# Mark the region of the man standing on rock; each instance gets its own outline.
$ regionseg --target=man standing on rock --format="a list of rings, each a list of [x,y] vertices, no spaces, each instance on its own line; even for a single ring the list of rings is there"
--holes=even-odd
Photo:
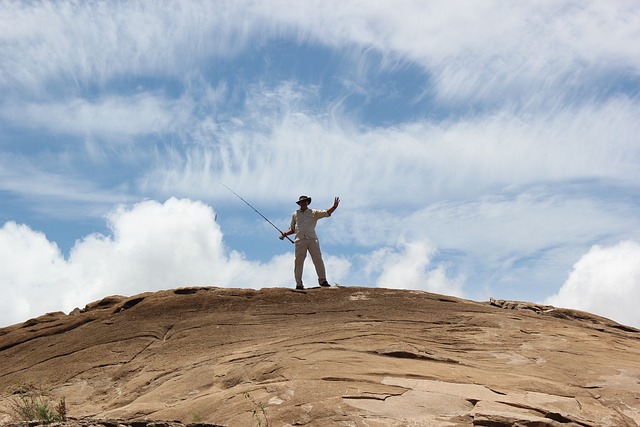
[[[295,244],[294,276],[296,283],[296,289],[304,289],[302,279],[303,267],[307,252],[310,254],[316,270],[320,286],[327,287],[331,285],[327,282],[325,268],[319,243],[315,230],[317,221],[322,218],[329,217],[337,208],[340,201],[339,197],[335,197],[333,206],[326,210],[319,210],[309,209],[308,206],[311,202],[311,197],[302,195],[296,203],[301,207],[292,214],[290,229],[279,236],[281,240],[287,236],[296,233]]]

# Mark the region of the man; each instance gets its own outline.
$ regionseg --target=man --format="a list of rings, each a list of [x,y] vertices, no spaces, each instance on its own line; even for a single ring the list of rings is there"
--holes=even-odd
[[[325,287],[330,286],[326,278],[325,268],[318,239],[315,230],[317,221],[322,218],[329,217],[337,208],[340,201],[339,197],[335,197],[333,206],[326,210],[319,210],[309,209],[308,207],[311,202],[311,197],[302,195],[296,203],[301,207],[292,214],[290,229],[279,236],[281,240],[287,236],[296,233],[295,244],[294,276],[296,283],[296,289],[304,289],[302,278],[303,267],[307,252],[310,254],[316,270],[320,286]]]

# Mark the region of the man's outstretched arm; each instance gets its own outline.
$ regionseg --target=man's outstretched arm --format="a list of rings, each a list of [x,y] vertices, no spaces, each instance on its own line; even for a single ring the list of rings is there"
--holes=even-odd
[[[333,206],[327,210],[328,214],[330,215],[338,208],[340,201],[339,197],[335,197]]]

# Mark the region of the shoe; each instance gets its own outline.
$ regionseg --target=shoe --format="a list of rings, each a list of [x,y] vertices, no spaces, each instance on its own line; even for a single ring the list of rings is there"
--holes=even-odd
[[[323,287],[330,287],[331,285],[325,280],[324,282],[320,283],[320,286]]]
[[[298,285],[294,288],[297,290],[303,290],[305,289],[303,285]]]

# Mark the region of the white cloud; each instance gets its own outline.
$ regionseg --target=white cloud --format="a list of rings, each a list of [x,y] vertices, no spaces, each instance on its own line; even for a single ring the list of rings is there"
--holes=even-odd
[[[552,189],[545,187],[496,196],[482,197],[476,200],[452,201],[431,204],[414,212],[410,217],[404,219],[407,231],[422,238],[431,237],[440,248],[457,250],[477,256],[490,253],[497,258],[529,254],[541,249],[561,246],[569,242],[581,245],[587,244],[595,237],[609,233],[619,236],[625,234],[637,224],[637,220],[628,214],[629,203],[612,203],[605,205],[581,195],[577,183],[570,194],[563,194],[561,189],[556,186]],[[589,183],[584,183],[584,191],[590,189]]]
[[[554,2],[542,3],[486,1],[403,1],[401,5],[385,1],[350,1],[300,2],[287,0],[267,2],[215,2],[199,1],[123,3],[88,3],[60,2],[36,4],[19,2],[4,3],[0,21],[0,39],[4,40],[0,73],[0,86],[28,88],[38,92],[54,81],[101,83],[127,75],[192,76],[207,58],[236,56],[256,35],[262,42],[289,36],[342,50],[359,53],[370,51],[382,54],[390,68],[406,61],[420,65],[433,76],[437,95],[446,100],[490,99],[519,92],[523,100],[554,98],[575,86],[587,87],[594,79],[603,78],[609,69],[638,69],[640,56],[637,29],[640,24],[638,3],[632,2]]]
[[[566,189],[558,185],[542,186],[473,199],[453,200],[431,203],[424,199],[423,206],[404,203],[393,208],[379,207],[369,209],[351,205],[351,200],[345,196],[339,213],[323,234],[324,241],[337,243],[346,247],[353,245],[368,248],[383,246],[394,246],[399,238],[405,241],[429,242],[438,249],[436,256],[447,261],[449,274],[466,276],[464,290],[466,296],[476,299],[501,298],[537,301],[556,291],[564,279],[568,268],[596,241],[615,241],[630,236],[640,239],[639,227],[638,217],[633,214],[635,207],[632,201],[612,199],[605,203],[593,198],[593,192],[617,191],[614,186],[596,190],[592,181],[573,183]]]
[[[125,188],[105,189],[85,178],[77,178],[65,173],[69,168],[68,163],[62,158],[57,158],[54,166],[58,171],[48,171],[42,169],[42,161],[35,156],[28,158],[21,156],[0,153],[0,191],[6,191],[18,194],[29,201],[30,208],[44,213],[48,216],[59,218],[100,217],[115,204],[127,202],[134,199]]]
[[[432,267],[431,262],[435,249],[423,241],[400,242],[397,247],[387,247],[376,250],[371,254],[364,257],[365,264],[364,271],[368,276],[378,276],[375,283],[377,287],[401,289],[417,289],[436,293],[463,296],[462,287],[463,279],[459,277],[452,279],[447,276],[446,266],[442,264]]]
[[[623,241],[614,246],[606,246],[595,245],[574,265],[573,270],[559,292],[546,300],[546,304],[592,312],[612,319],[623,324],[640,327],[640,312],[637,305],[640,300],[640,244],[635,241]]]
[[[68,311],[108,295],[130,295],[143,292],[185,286],[210,285],[214,286],[259,287],[291,282],[292,262],[285,256],[277,256],[267,263],[249,261],[240,253],[226,248],[213,210],[202,203],[171,198],[164,203],[152,201],[141,202],[129,209],[122,207],[109,214],[109,223],[112,236],[90,235],[77,242],[66,261],[54,243],[48,241],[45,235],[9,221],[0,230],[0,284],[4,297],[0,303],[0,324],[22,321],[49,311]],[[330,260],[332,264],[340,265],[340,261]]]
[[[83,85],[103,84],[109,80],[133,76],[154,76],[183,77],[186,69],[196,68],[207,58],[232,54],[245,45],[247,32],[257,31],[261,26],[257,22],[254,26],[246,9],[234,5],[201,1],[122,3],[83,3],[62,1],[53,3],[41,3],[5,2],[0,13],[0,40],[4,41],[1,53],[4,60],[0,66],[0,87],[43,93],[50,87],[61,82]]]
[[[440,99],[466,103],[481,100],[498,101],[517,96],[522,103],[548,103],[577,87],[588,88],[596,79],[604,79],[608,69],[637,69],[640,64],[640,43],[632,43],[638,39],[637,29],[640,24],[640,7],[634,2],[603,3],[595,1],[542,3],[486,1],[404,1],[400,4],[381,1],[322,2],[314,4],[294,2],[284,0],[256,6],[256,14],[271,22],[281,22],[291,29],[297,29],[301,41],[310,38],[332,47],[352,48],[357,54],[369,50],[383,54],[389,67],[407,61],[421,65],[434,79],[436,92]]]
[[[141,192],[167,196],[178,194],[209,200],[218,200],[231,196],[218,186],[201,184],[223,181],[252,201],[286,201],[294,194],[306,193],[340,195],[353,206],[393,210],[399,205],[413,208],[438,202],[499,194],[507,188],[526,190],[527,186],[570,181],[609,180],[631,186],[640,179],[640,147],[637,143],[640,124],[634,117],[640,116],[640,106],[628,100],[618,99],[603,104],[574,109],[532,114],[524,118],[507,113],[445,123],[415,122],[388,128],[356,128],[355,123],[337,122],[321,112],[311,114],[303,101],[313,94],[305,92],[293,105],[288,101],[275,106],[259,100],[248,102],[262,105],[260,129],[253,128],[252,110],[241,116],[243,125],[219,125],[214,128],[198,130],[201,143],[162,159],[145,172],[139,182]],[[313,171],[331,171],[327,174],[309,173]],[[259,99],[263,94],[251,93]]]
[[[254,200],[293,181],[300,184],[292,193],[323,190],[327,187],[351,192],[364,200],[405,201],[420,188],[433,200],[461,197],[534,181],[602,177],[637,181],[640,152],[637,144],[639,107],[633,99],[617,98],[605,102],[519,114],[510,111],[511,102],[502,103],[501,112],[443,123],[419,122],[391,128],[366,129],[332,113],[333,104],[316,111],[318,89],[285,82],[274,87],[250,86],[245,110],[222,124],[206,114],[189,121],[197,96],[172,101],[155,94],[112,96],[91,100],[76,98],[67,103],[43,101],[40,96],[22,110],[13,105],[4,105],[5,114],[30,120],[48,130],[112,138],[141,136],[158,131],[161,138],[173,131],[192,137],[194,145],[174,145],[158,158],[152,154],[140,171],[139,192],[154,197],[176,195],[212,199],[214,192],[199,183],[216,181],[248,183],[234,187]],[[181,2],[106,5],[63,2],[35,5],[12,3],[4,13],[6,25],[0,37],[16,42],[3,44],[3,76],[19,76],[26,71],[44,87],[55,76],[118,82],[123,76],[163,79],[174,74],[185,86],[204,78],[198,65],[212,57],[238,54],[257,33],[262,40],[300,33],[300,41],[312,40],[337,49],[370,48],[423,65],[427,73],[434,73],[439,92],[446,97],[488,96],[506,91],[495,87],[515,78],[511,88],[555,98],[558,87],[547,90],[538,83],[555,80],[539,70],[545,67],[576,79],[593,79],[593,72],[574,72],[585,64],[614,70],[637,67],[636,21],[633,3],[605,5],[595,2],[505,6],[503,2],[403,2],[402,7],[386,2],[354,2],[306,3],[283,1],[268,3],[216,3],[187,1]],[[334,171],[328,179],[303,174],[312,158],[317,169]],[[224,84],[218,80],[202,91],[216,93]],[[155,141],[149,143],[150,153],[165,149]],[[531,66],[525,61],[539,61],[543,65]],[[453,76],[454,82],[443,82],[444,76]],[[3,89],[9,93],[15,85],[7,84]],[[488,84],[483,74],[493,76]]]
[[[131,96],[110,96],[94,101],[79,98],[51,103],[33,103],[24,105],[15,103],[9,106],[5,105],[2,111],[3,116],[14,123],[20,123],[28,127],[39,127],[52,134],[69,134],[82,137],[92,137],[107,138],[111,141],[122,141],[122,138],[129,138],[142,135],[170,133],[184,124],[191,106],[183,100],[173,101],[151,94],[145,93]]]
[[[32,231],[29,227],[11,222],[6,222],[0,230],[0,284],[2,296],[0,300],[0,326],[20,320],[24,320],[35,313],[43,314],[47,311],[51,311],[53,307],[62,307],[61,299],[57,291],[65,284],[66,265],[57,246],[47,240],[45,234]]]

